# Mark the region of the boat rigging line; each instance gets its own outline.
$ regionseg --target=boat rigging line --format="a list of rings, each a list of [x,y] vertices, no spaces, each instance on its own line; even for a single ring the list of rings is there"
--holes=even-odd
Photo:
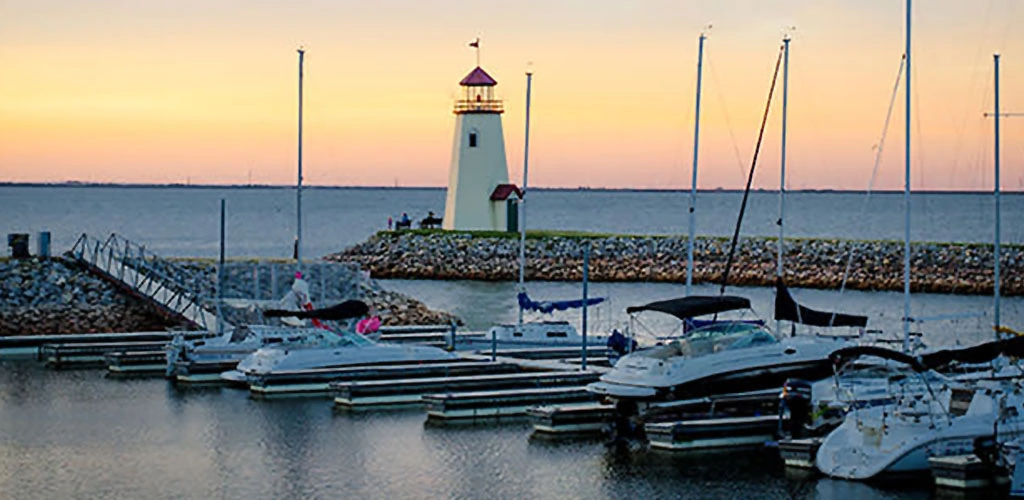
[[[743,176],[743,164],[742,157],[731,120],[726,100],[724,94],[721,90],[723,87],[715,69],[711,55],[711,50],[705,49],[705,57],[709,71],[712,77],[712,90],[714,90],[722,110],[724,120],[729,133],[733,148],[733,152],[736,160],[736,168],[741,180]]]
[[[887,134],[896,102],[906,60],[905,53],[901,58],[896,80],[894,85],[882,131],[875,153],[875,158],[864,201],[861,208],[861,216],[865,214],[869,205],[883,154]],[[851,269],[856,246],[851,245],[848,250],[846,262],[839,291],[839,297],[841,298],[846,287]]]
[[[779,74],[779,72],[785,49],[785,44],[781,44],[780,47],[766,104],[758,137],[747,179],[739,213],[732,238],[720,288],[720,295],[724,295],[728,281],[729,272],[732,264],[745,210],[749,196],[758,156],[760,150],[767,121],[770,112],[772,100]]]

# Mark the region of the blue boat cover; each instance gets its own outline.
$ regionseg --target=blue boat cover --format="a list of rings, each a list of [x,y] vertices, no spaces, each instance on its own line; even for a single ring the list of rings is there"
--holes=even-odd
[[[581,308],[585,305],[582,299],[562,301],[532,301],[525,292],[518,293],[518,301],[520,309],[525,310],[537,311],[543,313],[551,313],[556,310],[562,311],[570,309]],[[606,300],[603,297],[587,298],[586,305],[590,306],[598,304]]]

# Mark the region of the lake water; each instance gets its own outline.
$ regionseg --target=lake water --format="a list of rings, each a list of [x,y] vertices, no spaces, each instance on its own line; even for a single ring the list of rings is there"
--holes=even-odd
[[[116,232],[163,256],[218,256],[220,199],[227,200],[227,256],[291,257],[296,224],[294,188],[36,187],[0,186],[0,233],[51,231],[55,250],[68,250],[82,232],[100,238]],[[527,217],[529,228],[575,230],[629,234],[687,234],[688,192],[562,191],[535,190],[529,194]],[[336,252],[385,228],[387,217],[407,212],[416,221],[430,212],[444,214],[444,189],[336,189],[307,189],[303,194],[303,256],[314,257]],[[793,192],[787,196],[786,234],[795,237],[813,237],[903,240],[902,194],[888,194]],[[912,238],[916,241],[993,241],[994,207],[991,195],[922,193],[912,195]],[[701,192],[697,201],[697,234],[731,236],[743,194],[734,192]],[[742,235],[777,235],[777,195],[773,193],[751,193]],[[1024,194],[1003,194],[1003,242],[1024,243]]]
[[[928,482],[869,485],[787,475],[773,452],[679,456],[654,452],[618,453],[594,441],[558,443],[531,440],[525,423],[447,428],[425,426],[423,411],[335,414],[327,400],[255,401],[244,392],[226,389],[179,391],[160,379],[110,380],[97,370],[50,372],[30,362],[0,362],[0,498],[838,498],[929,498]],[[220,198],[228,199],[228,256],[290,257],[294,228],[294,191],[281,189],[0,187],[0,233],[52,231],[55,251],[67,250],[82,231],[96,237],[116,232],[167,256],[216,256],[218,247]],[[530,196],[530,227],[647,234],[686,233],[686,194],[661,192],[533,191]],[[388,214],[443,212],[443,189],[313,189],[304,194],[306,256],[321,256],[362,240],[383,227]],[[899,240],[903,232],[900,194],[875,194],[867,205],[863,193],[793,193],[789,199],[788,235]],[[515,284],[388,280],[383,285],[460,315],[472,330],[515,320]],[[991,199],[973,194],[915,194],[914,238],[921,241],[990,241],[992,234]],[[979,317],[916,323],[931,345],[971,344],[991,338],[991,297],[922,295],[912,296],[913,316],[978,313]],[[868,314],[872,328],[901,331],[902,294],[795,290],[796,299],[813,307]],[[606,296],[609,301],[589,311],[591,332],[623,326],[625,306],[682,295],[680,284],[642,283],[591,283],[590,296]],[[701,193],[698,202],[698,234],[730,234],[740,196],[736,193]],[[773,194],[753,193],[743,234],[775,235],[776,200]],[[1024,242],[1024,196],[1004,197],[1004,242]],[[530,295],[547,299],[578,297],[579,283],[531,282]],[[771,317],[772,292],[766,288],[731,289],[749,298],[760,317]],[[1004,299],[1003,323],[1024,328],[1024,298]],[[663,318],[641,318],[640,330],[660,331],[673,325]],[[579,312],[557,315],[580,326]],[[715,293],[711,286],[698,286],[697,293]]]
[[[32,363],[0,361],[0,496],[13,499],[90,498],[179,499],[183,498],[270,499],[303,498],[401,499],[640,498],[801,498],[838,499],[863,498],[928,498],[927,483],[869,485],[787,475],[772,451],[679,456],[657,452],[621,453],[594,441],[552,442],[531,439],[527,423],[446,427],[426,426],[423,411],[334,413],[328,400],[251,400],[244,391],[225,389],[179,391],[160,379],[120,380],[105,378],[100,371],[49,371]]]

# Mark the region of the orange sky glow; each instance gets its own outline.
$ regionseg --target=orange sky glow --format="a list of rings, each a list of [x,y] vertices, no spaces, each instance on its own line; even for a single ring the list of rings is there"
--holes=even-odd
[[[526,68],[534,70],[531,136],[530,184],[544,187],[689,188],[698,34],[711,22],[705,57],[701,129],[700,188],[743,187],[782,34],[791,25],[788,188],[866,189],[903,48],[903,0],[713,0],[704,1],[530,0],[501,3],[457,0],[303,1],[229,0],[159,2],[38,0],[0,5],[0,182],[68,181],[219,184],[294,183],[296,162],[297,46],[306,47],[304,172],[306,184],[444,186],[447,180],[457,83],[475,64],[467,42],[480,36],[482,64],[498,81],[497,93],[507,102],[504,122],[510,174],[514,182],[521,177]],[[992,107],[992,53],[1002,53],[1002,110],[1024,111],[1024,4],[1016,0],[917,0],[914,7],[914,189],[992,189],[992,122],[981,115]],[[903,122],[900,90],[874,189],[902,188]],[[1024,119],[1003,121],[1003,189],[1024,190]],[[771,189],[778,187],[781,99],[777,99],[770,117],[754,186]]]

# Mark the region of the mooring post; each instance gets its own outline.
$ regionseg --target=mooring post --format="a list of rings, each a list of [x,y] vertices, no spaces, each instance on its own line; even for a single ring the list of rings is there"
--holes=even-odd
[[[270,267],[270,294],[269,299],[273,299],[276,295],[276,271],[277,267],[275,262],[271,262]]]
[[[589,275],[590,245],[590,240],[587,240],[584,245],[583,266],[583,280],[582,291],[583,295],[582,318],[582,341],[581,364],[581,368],[584,372],[587,368],[587,352],[588,346],[587,342],[588,322],[588,283]]]
[[[256,261],[252,271],[253,287],[253,300],[260,300],[259,287],[259,261]]]
[[[456,350],[456,331],[457,327],[456,323],[453,319],[450,323],[450,342],[449,344],[450,350]]]
[[[492,329],[491,332],[492,347],[491,354],[491,360],[492,362],[496,361],[497,348],[496,339],[496,329]]]
[[[216,307],[217,321],[217,331],[218,335],[223,334],[222,302],[223,304],[224,284],[225,247],[226,223],[225,225],[226,216],[226,200],[222,197],[220,205],[220,228],[219,259],[217,271],[217,303]]]
[[[321,304],[326,304],[326,281],[324,268],[324,264],[322,262],[317,265],[320,280],[320,300]]]

